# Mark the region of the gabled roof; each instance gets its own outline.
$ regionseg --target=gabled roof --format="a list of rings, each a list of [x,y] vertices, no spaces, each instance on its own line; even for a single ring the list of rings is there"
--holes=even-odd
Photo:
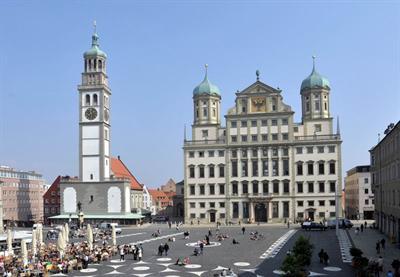
[[[164,197],[169,198],[167,194],[164,192],[160,190],[156,189],[148,189],[149,192],[153,199],[156,199],[160,197]]]
[[[239,95],[251,93],[258,93],[256,94],[263,93],[279,93],[282,91],[279,89],[277,89],[270,86],[258,80],[246,88],[241,91],[237,92],[236,95]],[[255,90],[257,87],[259,90],[260,91]]]
[[[48,189],[43,195],[43,198],[46,198],[50,196],[52,191],[58,191],[59,189],[60,182],[61,180],[61,176],[57,176],[55,180],[54,180],[52,184]]]
[[[136,190],[143,190],[142,186],[137,180],[120,158],[119,157],[117,158],[111,158],[111,170],[115,177],[122,177],[130,179],[131,183],[131,189]]]

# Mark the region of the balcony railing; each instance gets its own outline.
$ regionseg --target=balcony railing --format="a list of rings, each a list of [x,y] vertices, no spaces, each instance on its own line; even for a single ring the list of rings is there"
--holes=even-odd
[[[334,134],[330,135],[320,135],[302,136],[295,136],[295,140],[298,141],[304,141],[321,140],[340,140],[340,134]]]
[[[227,141],[223,139],[217,140],[209,140],[205,139],[207,140],[191,140],[193,141],[185,140],[184,143],[186,145],[201,145],[208,144],[206,145],[215,144],[225,144],[226,142]]]

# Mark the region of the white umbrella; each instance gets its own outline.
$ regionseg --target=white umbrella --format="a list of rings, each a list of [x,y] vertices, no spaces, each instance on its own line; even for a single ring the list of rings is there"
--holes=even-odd
[[[33,230],[32,233],[32,255],[35,255],[37,250],[37,230]]]
[[[115,227],[116,226],[112,225],[112,242],[113,246],[116,246],[116,232]]]
[[[89,249],[92,250],[93,248],[93,232],[90,224],[88,224],[87,227],[87,231],[86,236],[88,244]]]
[[[69,241],[69,231],[70,233],[68,223],[65,223],[66,236],[65,239],[68,244]]]
[[[57,245],[57,249],[60,253],[60,258],[62,258],[65,248],[65,243],[63,235],[63,232],[59,232],[58,235]]]
[[[13,255],[13,251],[12,244],[13,239],[11,229],[8,229],[7,232],[7,247],[8,255]]]
[[[39,246],[40,248],[43,244],[43,230],[42,228],[44,227],[40,226],[39,227],[37,230],[37,238]]]
[[[25,266],[28,262],[27,248],[26,241],[27,240],[23,239],[21,241],[21,253],[22,259],[24,263]]]

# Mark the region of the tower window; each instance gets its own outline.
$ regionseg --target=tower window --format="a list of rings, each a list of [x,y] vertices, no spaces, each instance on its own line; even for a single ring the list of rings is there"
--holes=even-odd
[[[90,71],[92,68],[92,64],[90,59],[88,62],[89,68]]]
[[[216,115],[216,111],[214,107],[213,109],[213,117],[217,116]]]
[[[86,99],[85,102],[86,105],[90,105],[90,95],[86,94],[85,99]]]
[[[306,112],[309,112],[310,110],[310,104],[308,100],[306,103]]]
[[[320,104],[319,100],[316,100],[315,103],[315,110],[318,111],[320,110]]]
[[[97,105],[98,103],[98,98],[97,94],[94,94],[93,97],[93,105]]]
[[[327,110],[327,103],[325,101],[324,105],[324,109]]]
[[[94,60],[94,68],[96,71],[97,65],[97,60]]]
[[[206,117],[207,117],[207,108],[203,108],[203,116]]]
[[[90,179],[93,180],[93,174],[90,174]]]
[[[98,61],[99,69],[102,69],[102,61],[100,60]]]
[[[93,195],[90,195],[90,202],[93,202],[94,200],[94,199]]]

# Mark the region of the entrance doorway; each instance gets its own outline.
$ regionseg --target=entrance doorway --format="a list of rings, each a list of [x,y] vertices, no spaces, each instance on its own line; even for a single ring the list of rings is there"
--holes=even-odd
[[[315,209],[308,209],[307,212],[307,218],[305,219],[309,220],[308,219],[312,221],[314,221],[315,211]]]
[[[215,212],[210,212],[210,222],[212,223],[216,222],[216,216]]]
[[[254,208],[255,210],[255,221],[258,222],[267,222],[267,213],[265,204],[261,203],[257,203]]]

